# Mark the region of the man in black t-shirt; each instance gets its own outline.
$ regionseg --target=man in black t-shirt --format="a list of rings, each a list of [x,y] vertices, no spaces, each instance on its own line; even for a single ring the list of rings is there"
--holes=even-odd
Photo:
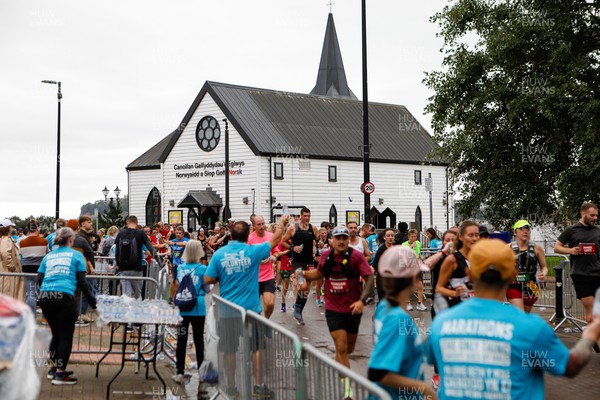
[[[136,216],[131,215],[126,218],[127,228],[120,231],[115,240],[116,248],[116,252],[115,257],[121,276],[134,276],[141,277],[143,273],[142,261],[144,260],[143,247],[145,245],[147,250],[154,256],[156,254],[152,243],[143,230],[137,228],[138,224],[138,220]],[[123,246],[121,242],[132,234],[135,239],[138,254],[135,262],[131,265],[125,265],[121,262],[122,258],[120,253]],[[135,298],[141,298],[142,280],[122,280],[122,293]]]
[[[596,226],[598,215],[598,207],[592,203],[586,202],[581,206],[581,218],[577,224],[567,227],[558,238],[554,248],[555,252],[561,254],[569,254],[571,262],[571,276],[577,297],[584,305],[588,322],[591,321],[594,298],[595,291],[600,287],[600,228]]]

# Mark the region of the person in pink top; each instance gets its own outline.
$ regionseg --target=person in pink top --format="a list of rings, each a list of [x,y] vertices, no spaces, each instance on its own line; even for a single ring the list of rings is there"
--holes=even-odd
[[[259,294],[261,297],[266,318],[270,318],[274,308],[276,288],[273,265],[277,258],[272,254],[266,259],[261,261],[259,272]],[[262,216],[255,216],[252,223],[253,231],[248,238],[248,245],[259,244],[269,241],[273,235],[273,233],[267,231],[264,219]]]

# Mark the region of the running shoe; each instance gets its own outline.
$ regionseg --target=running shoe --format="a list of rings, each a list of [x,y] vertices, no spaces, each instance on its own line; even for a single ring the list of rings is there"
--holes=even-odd
[[[81,319],[79,319],[75,322],[75,326],[78,327],[84,327],[89,325],[89,322],[87,322]]]
[[[426,311],[429,309],[421,302],[419,302],[416,308],[417,310],[422,311]]]
[[[56,367],[51,367],[47,375],[47,379],[54,379],[54,378],[56,374]],[[64,371],[63,373],[68,376],[70,376],[74,374],[74,372],[72,371]]]
[[[73,377],[70,375],[66,374],[63,372],[56,372],[55,376],[54,377],[51,382],[54,385],[73,385],[77,383],[77,378]]]
[[[267,399],[273,399],[275,394],[273,390],[269,389],[265,384],[260,384],[262,385],[255,385],[253,390],[252,397],[254,398]]]
[[[305,325],[302,315],[302,314],[299,309],[300,308],[295,305],[294,306],[294,311],[293,315],[294,319],[296,319],[298,325]]]
[[[322,303],[320,298],[316,300],[316,303],[317,307],[322,307]]]
[[[409,302],[407,306],[406,305],[406,310],[409,311],[413,311],[413,308],[411,304]]]
[[[239,392],[236,387],[231,387],[226,389],[226,394],[229,399],[234,400],[238,399],[239,397]]]
[[[172,377],[173,381],[179,384],[183,383],[185,380],[185,378],[183,374],[177,374]]]
[[[438,391],[440,387],[440,379],[439,374],[434,374],[431,380],[431,384],[432,388],[436,391]]]
[[[286,311],[286,305],[287,304],[283,303],[281,305],[281,312],[285,313]]]

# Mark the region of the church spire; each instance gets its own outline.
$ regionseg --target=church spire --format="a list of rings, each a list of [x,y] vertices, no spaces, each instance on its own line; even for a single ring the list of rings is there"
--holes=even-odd
[[[344,98],[357,99],[348,86],[334,23],[333,14],[329,13],[317,79],[316,85],[310,93],[313,94]]]

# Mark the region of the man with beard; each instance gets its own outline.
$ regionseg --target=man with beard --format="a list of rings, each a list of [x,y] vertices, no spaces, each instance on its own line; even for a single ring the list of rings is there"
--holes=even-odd
[[[554,248],[555,252],[561,254],[569,254],[571,263],[571,276],[576,293],[577,298],[581,301],[585,308],[588,322],[592,321],[592,308],[594,300],[594,295],[596,291],[600,286],[600,261],[599,257],[600,235],[600,229],[596,226],[598,215],[598,207],[594,204],[586,201],[581,207],[580,213],[581,218],[577,224],[567,227],[558,238]]]

